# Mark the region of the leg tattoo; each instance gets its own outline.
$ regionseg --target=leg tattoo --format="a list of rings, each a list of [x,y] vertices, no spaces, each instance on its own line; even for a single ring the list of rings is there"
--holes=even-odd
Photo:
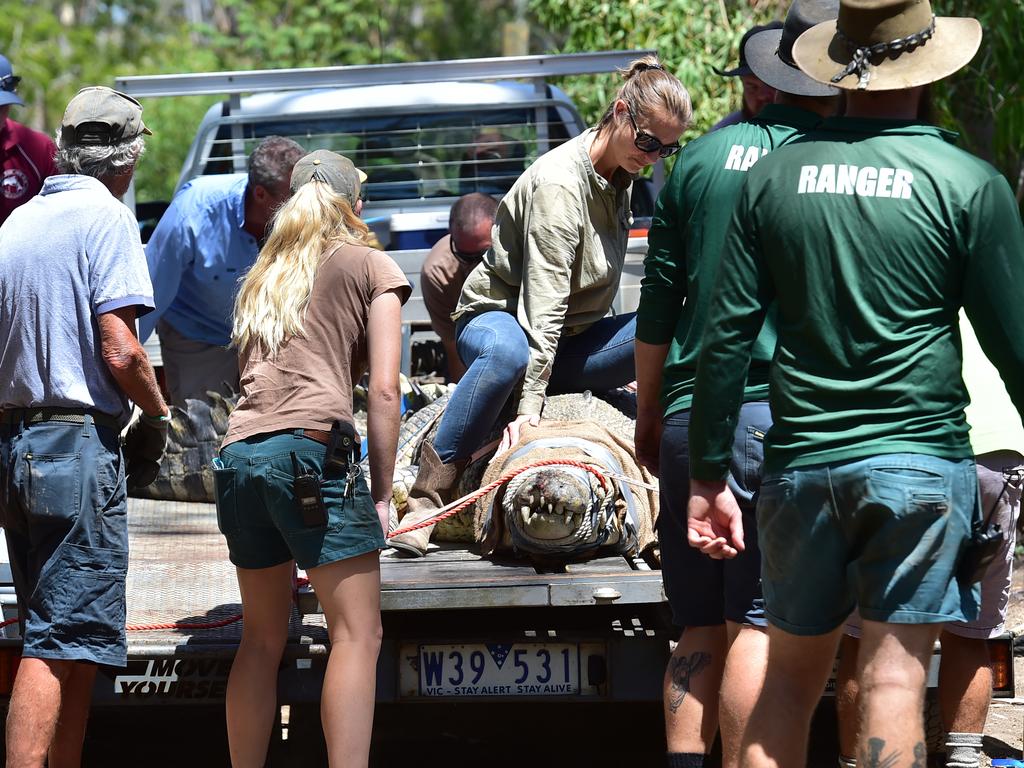
[[[688,658],[672,657],[669,662],[670,687],[669,710],[675,714],[690,689],[691,679],[710,664],[711,655],[702,651],[696,651]]]
[[[898,750],[894,751],[887,755],[882,754],[885,747],[885,740],[879,738],[873,737],[868,739],[868,749],[866,753],[863,749],[858,764],[864,768],[895,768],[900,755]]]
[[[914,747],[914,761],[911,768],[926,768],[927,763],[926,754],[926,748],[924,742],[918,742]]]

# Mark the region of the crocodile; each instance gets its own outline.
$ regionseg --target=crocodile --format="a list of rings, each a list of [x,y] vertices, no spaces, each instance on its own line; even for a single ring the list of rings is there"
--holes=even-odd
[[[214,502],[215,496],[212,460],[217,456],[228,427],[228,419],[239,398],[239,393],[208,391],[203,399],[187,399],[185,408],[172,407],[167,442],[157,478],[147,487],[132,490],[132,495],[142,498],[192,502]],[[434,383],[419,384],[401,375],[400,379],[403,401],[410,415],[424,408],[440,395],[447,392],[447,386]],[[367,413],[367,398],[365,385],[360,384],[353,389],[353,418],[357,433],[366,435]]]
[[[510,470],[547,458],[571,460],[592,466],[605,475],[605,482],[583,468],[569,466],[532,467],[457,514],[439,522],[433,534],[437,541],[473,542],[483,554],[511,552],[535,558],[569,559],[590,557],[608,550],[636,556],[656,545],[653,531],[657,513],[656,480],[636,462],[632,441],[635,418],[635,395],[618,390],[598,396],[587,393],[554,396],[547,399],[540,428],[524,428],[521,442],[495,460],[493,448],[471,461],[459,476],[454,490],[457,498],[473,492]],[[447,400],[444,396],[410,417],[401,428],[393,497],[393,522],[404,513],[420,447],[435,436]],[[607,480],[609,471],[618,477]]]

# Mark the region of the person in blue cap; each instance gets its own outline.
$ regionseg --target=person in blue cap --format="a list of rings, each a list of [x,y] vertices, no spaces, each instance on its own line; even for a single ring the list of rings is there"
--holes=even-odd
[[[17,91],[21,78],[14,74],[10,61],[0,53],[0,164],[2,191],[0,195],[0,226],[15,208],[26,202],[40,191],[45,178],[58,173],[54,160],[56,149],[54,142],[46,134],[29,128],[9,118],[10,106],[24,106],[22,99],[18,96]]]

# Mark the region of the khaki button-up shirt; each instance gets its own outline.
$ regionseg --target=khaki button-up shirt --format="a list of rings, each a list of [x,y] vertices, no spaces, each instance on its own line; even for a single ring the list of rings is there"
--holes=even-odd
[[[497,309],[515,314],[527,337],[531,351],[517,413],[534,415],[541,411],[558,343],[563,334],[577,334],[606,315],[617,291],[625,257],[630,223],[631,176],[618,169],[611,184],[596,172],[588,152],[596,133],[591,129],[540,157],[515,183],[499,204],[494,230],[492,248],[467,279],[453,319]]]

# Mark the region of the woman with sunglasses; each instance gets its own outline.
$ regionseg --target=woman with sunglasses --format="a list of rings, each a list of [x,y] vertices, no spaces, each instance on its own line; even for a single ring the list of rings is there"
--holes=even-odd
[[[617,291],[627,248],[632,183],[637,174],[656,160],[674,154],[693,113],[687,91],[652,55],[635,61],[623,74],[625,81],[597,126],[540,157],[515,183],[499,204],[491,248],[467,279],[455,314],[457,351],[467,369],[449,401],[433,444],[425,443],[420,453],[420,467],[402,527],[424,520],[447,502],[460,469],[491,433],[509,397],[518,388],[514,417],[504,430],[499,451],[517,443],[522,425],[538,423],[546,394],[611,389],[634,380],[633,349],[635,314],[606,317]],[[425,555],[431,527],[390,538],[390,545],[414,555]]]

